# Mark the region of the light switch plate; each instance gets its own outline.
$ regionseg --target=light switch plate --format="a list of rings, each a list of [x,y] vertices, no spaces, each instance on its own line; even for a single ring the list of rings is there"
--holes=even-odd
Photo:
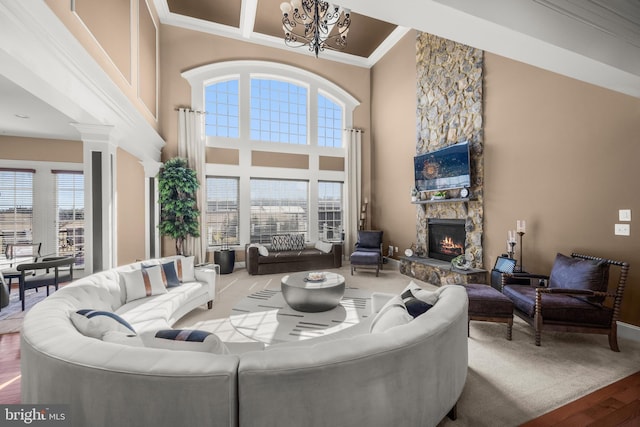
[[[615,224],[615,229],[614,231],[615,235],[628,236],[630,236],[630,224]]]
[[[619,221],[631,221],[631,210],[629,209],[620,209],[619,212]]]

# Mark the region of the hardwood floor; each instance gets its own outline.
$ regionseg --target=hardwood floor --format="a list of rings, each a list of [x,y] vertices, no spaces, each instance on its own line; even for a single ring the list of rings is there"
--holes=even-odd
[[[0,335],[0,403],[5,404],[16,404],[20,403],[20,333],[12,333],[10,334],[4,334]]]
[[[604,387],[575,401],[539,417],[524,424],[520,427],[548,427],[552,426],[569,427],[597,426],[602,427],[625,426],[625,427],[640,426],[640,371],[632,375],[610,385]],[[20,404],[20,337],[19,333],[0,335],[0,404]]]

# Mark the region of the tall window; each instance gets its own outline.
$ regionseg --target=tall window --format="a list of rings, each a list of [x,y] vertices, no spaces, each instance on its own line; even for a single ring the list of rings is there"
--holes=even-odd
[[[343,228],[342,220],[343,216],[342,189],[343,184],[339,182],[326,182],[320,181],[318,185],[319,194],[318,199],[318,218],[320,235],[323,240],[332,241],[340,241]]]
[[[0,238],[3,254],[7,244],[20,243],[33,243],[33,180],[34,170],[20,169],[0,169]]]
[[[343,112],[343,108],[322,94],[318,94],[318,145],[324,147],[342,147]]]
[[[271,243],[271,236],[279,234],[305,234],[305,240],[308,240],[308,204],[308,181],[302,181],[267,179],[251,179],[251,231],[250,242],[255,243]]]
[[[251,78],[250,115],[250,135],[252,140],[287,143],[292,144],[307,144],[307,88],[290,83],[278,80]]]
[[[235,138],[239,138],[239,108],[238,79],[219,82],[209,85],[205,87],[205,110],[206,108],[205,131],[206,135],[213,136]]]
[[[84,205],[84,177],[82,172],[70,171],[54,171],[56,190],[56,219],[57,241],[57,251],[58,255],[72,256],[76,257],[76,266],[83,266],[85,257],[85,228]]]
[[[238,178],[215,177],[206,177],[206,192],[207,196],[206,213],[206,217],[207,241],[209,246],[216,245],[226,246],[239,244],[239,182]]]

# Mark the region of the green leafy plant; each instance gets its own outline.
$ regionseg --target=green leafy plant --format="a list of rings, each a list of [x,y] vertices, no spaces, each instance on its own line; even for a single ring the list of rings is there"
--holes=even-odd
[[[182,255],[184,250],[184,242],[187,236],[199,237],[200,233],[198,220],[200,213],[196,201],[196,192],[200,185],[198,181],[196,171],[188,167],[186,159],[182,158],[174,158],[165,162],[164,166],[158,174],[159,200],[161,207],[159,230],[162,235],[169,236],[175,240],[176,253]]]

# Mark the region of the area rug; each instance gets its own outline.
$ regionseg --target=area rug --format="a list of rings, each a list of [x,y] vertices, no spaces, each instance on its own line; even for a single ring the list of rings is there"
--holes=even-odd
[[[371,311],[371,291],[347,288],[339,306],[325,312],[306,313],[294,310],[285,301],[281,291],[266,289],[251,294],[239,301],[233,308],[229,319],[232,326],[239,332],[249,338],[268,344],[274,344],[282,342],[299,341],[331,334],[358,324],[368,319]]]

